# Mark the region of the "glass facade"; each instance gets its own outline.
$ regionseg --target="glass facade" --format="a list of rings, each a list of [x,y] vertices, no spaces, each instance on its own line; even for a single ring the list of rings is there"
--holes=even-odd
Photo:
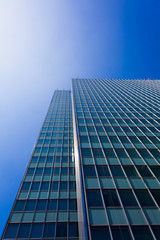
[[[94,79],[72,79],[72,91],[55,91],[51,103],[29,163],[1,239],[84,239],[103,240],[110,239],[114,240],[145,239],[160,239],[160,121],[160,114],[159,110],[160,104],[160,80],[116,80]]]

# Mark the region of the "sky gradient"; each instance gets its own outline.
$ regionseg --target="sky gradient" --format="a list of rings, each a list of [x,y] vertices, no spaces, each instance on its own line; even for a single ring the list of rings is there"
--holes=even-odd
[[[143,78],[160,79],[160,0],[154,0],[79,0],[44,0],[0,0],[0,7],[0,110],[1,114],[0,123],[1,128],[0,145],[0,235],[3,229],[15,197],[41,126],[46,113],[52,96],[55,89],[70,89],[71,85],[71,79],[76,77],[85,78]]]

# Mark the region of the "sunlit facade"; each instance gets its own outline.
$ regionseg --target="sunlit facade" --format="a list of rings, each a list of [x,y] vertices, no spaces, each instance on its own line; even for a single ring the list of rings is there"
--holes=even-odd
[[[63,239],[119,240],[160,239],[160,150],[160,80],[116,80],[94,79],[73,79],[71,91],[62,91],[56,90],[53,97],[32,154],[1,239]]]

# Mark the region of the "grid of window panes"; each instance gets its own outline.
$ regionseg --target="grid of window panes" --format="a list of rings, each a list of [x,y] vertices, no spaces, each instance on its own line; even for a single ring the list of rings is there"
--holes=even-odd
[[[77,239],[78,237],[76,192],[75,169],[73,147],[72,113],[71,104],[71,95],[70,91],[60,91],[56,90],[54,94],[47,114],[34,149],[26,172],[15,201],[4,232],[3,239]]]
[[[73,86],[74,102],[77,121],[77,128],[83,176],[87,220],[89,228],[89,237],[93,240],[102,239],[125,240],[134,239],[138,240],[141,239],[160,239],[160,154],[159,150],[160,144],[160,114],[159,110],[160,102],[160,97],[159,93],[160,87],[160,81],[156,80],[128,80],[74,79],[72,82]]]

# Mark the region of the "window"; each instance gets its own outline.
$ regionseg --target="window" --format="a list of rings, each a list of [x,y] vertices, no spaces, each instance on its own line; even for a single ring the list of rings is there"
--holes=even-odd
[[[87,190],[87,197],[88,207],[102,207],[103,205],[101,195],[99,190]]]
[[[58,206],[58,210],[67,210],[67,199],[59,199]]]
[[[95,167],[90,165],[91,166],[85,166],[83,167],[84,171],[84,176],[87,177],[96,177]]]
[[[36,211],[45,211],[46,210],[47,200],[38,200],[37,204]]]
[[[69,237],[78,237],[78,224],[74,222],[72,223],[71,221],[69,224]]]
[[[108,227],[91,227],[91,232],[92,240],[96,240],[98,239],[103,240],[107,240],[105,239],[110,240],[111,238],[109,232]]]
[[[97,167],[97,170],[99,177],[110,177],[110,175],[108,167],[105,165],[100,165],[95,167]]]
[[[152,240],[153,238],[149,229],[147,226],[135,226],[133,227],[132,228],[133,234],[136,240],[141,240],[143,239],[148,240]]]
[[[136,195],[142,207],[152,206],[156,206],[155,205],[148,191],[143,189],[144,190],[140,189],[142,190],[135,190]]]
[[[124,177],[124,174],[121,167],[119,166],[110,166],[110,168],[114,177]]]
[[[46,192],[49,188],[49,182],[42,182],[41,187],[41,191],[46,190]]]
[[[119,190],[119,192],[121,199],[122,202],[125,207],[133,207],[138,206],[138,204],[134,196],[132,191],[128,189],[126,190]]]
[[[15,239],[16,237],[19,224],[8,224],[7,230],[6,230],[4,238],[7,239]]]
[[[36,204],[36,200],[27,200],[26,207],[25,206],[25,211],[34,211],[35,209]]]
[[[17,200],[14,207],[14,211],[23,211],[24,207],[24,206],[26,202],[25,200]]]
[[[90,148],[81,148],[82,156],[83,157],[92,157],[91,150]]]
[[[43,224],[41,223],[34,223],[32,226],[31,234],[30,238],[41,238],[42,236]]]
[[[150,190],[154,198],[159,206],[160,206],[160,189],[152,189]]]
[[[112,190],[114,189],[110,190],[103,190],[103,195],[106,208],[108,207],[115,206],[120,206],[120,203],[117,195],[116,190]]]
[[[33,182],[32,185],[31,190],[39,190],[40,182]]]
[[[56,233],[56,237],[67,237],[67,223],[63,222],[65,223],[58,222],[57,225]]]
[[[55,223],[45,223],[44,231],[43,236],[45,238],[54,238],[55,232]]]
[[[99,148],[92,148],[93,153],[94,157],[103,157],[104,156],[102,150]]]
[[[138,177],[138,175],[135,169],[135,167],[131,166],[123,166],[124,169],[127,176],[128,177]]]
[[[21,190],[26,191],[24,190],[29,190],[31,182],[23,182],[23,184]]]
[[[141,165],[143,166],[136,166],[138,170],[142,177],[152,177],[152,175],[147,166],[145,165]]]
[[[128,227],[119,226],[117,227],[111,227],[113,239],[116,240],[128,240],[132,239],[130,232]]]
[[[115,158],[116,157],[114,152],[112,148],[104,148],[104,151],[107,158]]]
[[[57,210],[57,200],[55,199],[53,200],[48,200],[48,203],[47,210],[53,210],[51,211]]]
[[[31,224],[27,223],[25,224],[21,224],[19,230],[18,234],[18,238],[21,238],[19,239],[24,238],[29,238],[29,236]]]

